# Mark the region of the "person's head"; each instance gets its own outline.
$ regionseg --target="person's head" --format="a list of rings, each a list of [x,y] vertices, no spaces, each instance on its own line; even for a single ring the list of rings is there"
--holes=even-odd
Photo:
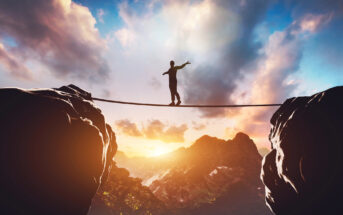
[[[175,64],[173,60],[170,61],[170,66],[173,67],[174,67],[174,63]]]

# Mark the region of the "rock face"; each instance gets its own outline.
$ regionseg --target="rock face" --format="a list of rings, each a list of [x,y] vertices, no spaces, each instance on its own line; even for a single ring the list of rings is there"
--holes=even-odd
[[[162,178],[156,180],[149,186],[158,199],[165,203],[168,212],[164,214],[193,215],[206,215],[210,214],[223,215],[229,214],[246,215],[254,214],[263,215],[270,213],[264,203],[263,197],[264,197],[263,185],[259,179],[259,175],[262,157],[260,156],[254,143],[246,134],[238,133],[234,139],[227,141],[208,136],[204,136],[199,139],[190,147],[178,152],[177,159],[174,166],[167,171]]]
[[[12,88],[0,89],[0,154],[0,170],[1,174],[0,181],[0,214],[46,214],[83,215],[87,214],[91,201],[100,184],[106,180],[117,147],[114,133],[109,125],[105,123],[104,117],[99,109],[94,106],[91,99],[91,95],[75,86],[71,85],[55,89],[27,90]]]
[[[341,214],[343,207],[343,168],[342,164],[343,154],[343,87],[336,87],[309,97],[301,97],[289,99],[276,111],[271,120],[272,128],[270,134],[270,140],[272,144],[272,150],[264,159],[261,177],[266,187],[266,201],[270,208],[277,214]]]

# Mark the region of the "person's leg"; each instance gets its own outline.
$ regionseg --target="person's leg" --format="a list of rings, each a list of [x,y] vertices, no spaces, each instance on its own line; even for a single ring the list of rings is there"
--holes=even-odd
[[[175,92],[173,91],[171,91],[171,100],[174,104],[175,98]]]
[[[170,105],[174,105],[175,103],[174,104],[175,98],[175,90],[173,86],[168,86],[170,87],[171,99],[172,103],[170,103]]]
[[[178,101],[176,105],[180,105],[181,103],[181,101],[179,93],[177,91],[177,81],[175,84],[175,94],[177,98]]]
[[[181,103],[180,97],[178,92],[176,92],[176,97],[178,101],[176,105],[180,105]]]

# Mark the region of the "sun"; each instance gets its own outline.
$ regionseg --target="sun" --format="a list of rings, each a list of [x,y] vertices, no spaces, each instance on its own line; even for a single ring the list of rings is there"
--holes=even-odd
[[[160,147],[156,147],[152,148],[150,153],[149,154],[150,157],[155,157],[163,155],[171,151],[169,150],[171,149],[169,149],[165,147],[159,146]]]

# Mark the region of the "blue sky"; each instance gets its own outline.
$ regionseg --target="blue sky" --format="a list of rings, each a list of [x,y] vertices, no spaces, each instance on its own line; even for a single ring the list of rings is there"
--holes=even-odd
[[[328,88],[343,84],[343,41],[343,2],[339,0],[305,0],[301,1],[289,0],[258,0],[254,1],[242,0],[134,0],[130,1],[54,0],[36,0],[30,3],[15,4],[9,0],[5,0],[0,5],[0,54],[0,87],[17,87],[28,88],[55,87],[73,83],[91,92],[95,96],[122,100],[168,104],[170,100],[167,77],[160,75],[168,69],[170,60],[174,60],[179,65],[188,60],[192,63],[178,73],[179,92],[183,103],[211,104],[224,103],[279,103],[292,96],[310,95]],[[131,155],[155,155],[189,145],[197,138],[205,134],[227,139],[242,131],[251,136],[259,147],[268,147],[269,120],[275,110],[271,108],[231,110],[227,109],[205,110],[191,109],[183,110],[134,107],[97,103],[102,110],[108,122],[116,131],[120,149]]]
[[[119,3],[120,5],[120,1],[105,1],[83,0],[77,0],[79,1],[75,1],[75,2],[85,6],[88,7],[94,17],[97,17],[97,22],[96,26],[99,30],[102,36],[104,37],[109,33],[122,27],[124,23],[123,22],[119,15],[118,6]],[[103,22],[99,20],[98,16],[99,12],[99,10],[103,10],[104,12],[103,18]]]

